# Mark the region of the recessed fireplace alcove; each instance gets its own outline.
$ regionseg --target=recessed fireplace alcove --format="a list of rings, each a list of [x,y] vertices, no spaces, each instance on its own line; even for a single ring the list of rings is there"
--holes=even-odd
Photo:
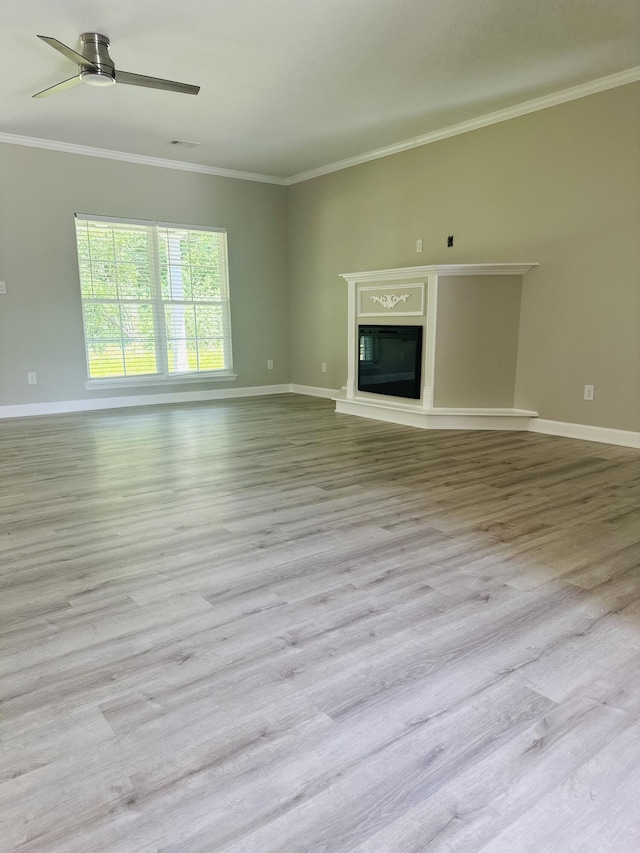
[[[514,408],[514,399],[521,295],[523,276],[537,264],[490,264],[421,266],[342,274],[348,288],[348,384],[335,399],[337,412],[429,429],[482,429],[527,430],[536,412]],[[411,370],[411,349],[394,343],[394,326],[398,331],[395,338],[402,338],[402,329],[419,329],[421,341],[418,370],[420,385],[409,393],[394,394],[394,389],[405,389]],[[377,390],[371,377],[376,373],[381,377]],[[383,343],[372,343],[378,336]]]

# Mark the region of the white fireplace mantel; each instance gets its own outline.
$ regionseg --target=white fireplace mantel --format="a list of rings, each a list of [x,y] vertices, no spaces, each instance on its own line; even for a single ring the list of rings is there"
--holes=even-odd
[[[417,277],[433,275],[440,276],[510,275],[524,276],[532,268],[539,265],[536,263],[498,263],[494,264],[427,265],[341,274],[339,275],[348,282],[403,280],[413,279]]]
[[[530,263],[427,265],[341,274],[348,287],[348,372],[346,388],[335,399],[337,412],[430,429],[527,429],[536,412],[513,408],[520,297],[523,276],[538,264]],[[422,373],[420,399],[414,400],[358,391],[358,324],[366,323],[421,325],[423,329]]]

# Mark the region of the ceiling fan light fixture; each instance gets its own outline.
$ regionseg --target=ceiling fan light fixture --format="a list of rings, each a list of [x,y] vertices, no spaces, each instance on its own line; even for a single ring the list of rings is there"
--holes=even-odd
[[[114,85],[116,82],[115,76],[109,74],[99,70],[86,69],[88,70],[81,71],[80,75],[83,83],[96,87],[106,87]]]

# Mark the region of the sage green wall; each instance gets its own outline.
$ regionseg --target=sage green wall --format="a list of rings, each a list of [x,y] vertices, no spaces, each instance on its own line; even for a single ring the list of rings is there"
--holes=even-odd
[[[286,230],[286,191],[283,187],[0,143],[0,279],[7,282],[7,296],[0,296],[0,405],[73,400],[117,396],[289,383],[289,353]],[[228,228],[234,368],[239,378],[233,383],[206,383],[85,391],[86,374],[74,227],[74,212]],[[37,371],[38,385],[27,385],[27,371]],[[267,359],[274,359],[274,370],[266,371]]]
[[[543,418],[640,431],[640,83],[625,86],[325,176],[289,187],[289,262],[293,383],[338,388],[346,381],[346,286],[338,273],[432,263],[539,262],[540,266],[526,275],[523,286],[515,396],[516,406],[538,410]],[[584,383],[596,384],[595,401],[582,400]],[[415,253],[415,240],[424,239],[424,252]],[[454,248],[445,248],[448,234],[454,234]],[[323,360],[329,365],[327,374],[320,373]]]
[[[346,380],[346,285],[337,275],[342,272],[433,263],[536,261],[541,265],[524,278],[514,404],[538,410],[543,418],[640,431],[640,84],[632,84],[289,187],[242,181],[0,143],[0,279],[7,281],[8,294],[0,297],[0,405],[120,396],[126,391],[86,392],[85,369],[73,220],[74,211],[228,227],[236,383],[189,385],[189,390],[287,383],[339,388]],[[583,384],[596,384],[595,401],[582,401]],[[38,386],[27,386],[26,372],[38,372]],[[424,253],[415,253],[416,238],[424,239]],[[455,247],[446,249],[447,234],[455,234]],[[129,393],[157,393],[158,388],[136,389]],[[268,358],[274,359],[275,371],[265,370]]]

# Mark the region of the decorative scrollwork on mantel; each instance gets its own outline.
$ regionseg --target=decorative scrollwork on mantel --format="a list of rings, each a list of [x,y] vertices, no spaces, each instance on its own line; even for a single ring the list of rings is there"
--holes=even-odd
[[[380,296],[373,295],[370,297],[373,302],[378,302],[384,309],[390,310],[396,307],[396,305],[402,302],[406,302],[409,298],[411,294],[395,295],[397,294],[384,294]]]

